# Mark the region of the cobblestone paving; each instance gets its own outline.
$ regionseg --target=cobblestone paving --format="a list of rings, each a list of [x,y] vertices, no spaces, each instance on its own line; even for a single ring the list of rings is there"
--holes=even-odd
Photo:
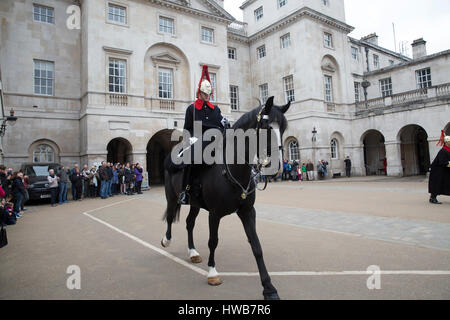
[[[292,208],[281,206],[273,206],[257,204],[255,207],[257,211],[257,218],[304,227],[343,233],[379,240],[396,242],[409,245],[419,246],[441,250],[450,251],[450,224],[434,222],[395,218],[378,217],[361,214],[353,214],[320,210],[297,208]]]

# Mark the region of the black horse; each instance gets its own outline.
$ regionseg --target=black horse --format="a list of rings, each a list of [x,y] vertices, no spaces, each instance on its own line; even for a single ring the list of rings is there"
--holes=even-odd
[[[208,283],[213,286],[220,285],[222,282],[215,268],[214,254],[218,243],[218,229],[221,218],[236,212],[241,220],[256,260],[262,284],[264,288],[263,293],[265,299],[279,299],[277,291],[272,284],[263,259],[262,249],[256,231],[255,190],[256,186],[253,177],[254,169],[248,164],[218,164],[208,167],[204,167],[199,171],[193,173],[202,187],[196,197],[195,191],[191,190],[190,212],[186,220],[188,235],[188,241],[189,255],[193,263],[201,263],[201,257],[195,249],[193,238],[193,231],[196,219],[201,208],[209,211],[209,240],[208,244],[210,252],[208,264],[209,268]],[[233,125],[233,129],[264,129],[277,131],[277,152],[282,153],[282,135],[288,125],[284,113],[290,108],[290,103],[281,107],[275,106],[271,96],[264,106],[260,106],[244,115]],[[179,220],[180,206],[177,201],[181,188],[182,172],[171,173],[166,167],[165,174],[165,191],[167,202],[167,207],[164,218],[167,223],[167,231],[161,242],[163,247],[169,247],[171,239],[171,227],[172,223]],[[278,165],[278,173],[282,168],[281,159]],[[247,154],[249,146],[247,142],[245,149]]]

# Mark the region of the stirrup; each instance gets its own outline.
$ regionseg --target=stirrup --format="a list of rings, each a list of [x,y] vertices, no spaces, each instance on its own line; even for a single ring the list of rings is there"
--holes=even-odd
[[[178,203],[181,205],[188,205],[189,203],[189,193],[188,195],[187,190],[185,190],[181,192],[178,199]]]

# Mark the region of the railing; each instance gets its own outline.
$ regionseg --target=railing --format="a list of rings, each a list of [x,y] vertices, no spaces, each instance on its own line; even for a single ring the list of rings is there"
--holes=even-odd
[[[336,105],[333,103],[327,103],[327,112],[335,112],[336,110]]]
[[[356,103],[356,112],[361,111],[373,109],[377,109],[393,107],[397,107],[405,104],[423,101],[427,99],[446,96],[450,96],[450,83],[444,84],[427,88],[419,89],[414,90],[401,93],[386,97],[382,97]]]
[[[393,95],[392,98],[392,104],[395,105],[423,100],[428,98],[428,91],[425,87],[425,89],[418,89],[398,94]]]
[[[234,21],[236,22],[232,22],[229,26],[228,24],[228,30],[232,32],[238,33],[242,35],[247,35],[247,24],[243,22],[238,21]]]
[[[383,107],[385,104],[384,100],[386,99],[382,97],[383,98],[377,98],[366,101],[368,102],[362,101],[356,104],[357,105],[357,109],[369,109]]]
[[[442,85],[436,86],[436,95],[439,96],[443,96],[450,95],[450,83],[447,83]]]
[[[108,95],[109,99],[108,103],[111,105],[120,106],[127,106],[128,104],[128,95],[118,94],[109,93]]]
[[[159,99],[159,109],[161,110],[170,111],[174,111],[175,109],[175,102],[172,100]]]

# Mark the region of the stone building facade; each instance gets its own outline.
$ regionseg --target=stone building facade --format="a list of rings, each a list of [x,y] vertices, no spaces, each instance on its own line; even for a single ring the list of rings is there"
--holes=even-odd
[[[183,127],[185,108],[193,102],[203,63],[209,65],[215,94],[213,100],[227,117],[234,120],[258,105],[259,101],[273,95],[277,104],[292,100],[292,106],[288,114],[289,128],[284,137],[286,158],[303,162],[323,159],[329,161],[331,176],[342,174],[344,156],[351,156],[355,175],[384,174],[384,159],[387,158],[387,174],[393,176],[424,174],[437,151],[436,143],[443,128],[450,131],[450,74],[449,51],[427,56],[425,41],[419,39],[413,45],[413,59],[380,47],[376,33],[358,40],[348,37],[353,27],[345,24],[344,0],[248,0],[243,3],[244,22],[237,21],[225,11],[221,0],[37,0],[5,0],[0,2],[0,65],[4,110],[14,109],[19,119],[13,127],[9,126],[2,142],[4,164],[17,168],[24,162],[53,161],[69,165],[86,163],[90,165],[105,159],[116,162],[132,161],[142,163],[149,173],[151,182],[160,182],[162,178],[162,160],[171,148],[170,136],[173,130]]]

